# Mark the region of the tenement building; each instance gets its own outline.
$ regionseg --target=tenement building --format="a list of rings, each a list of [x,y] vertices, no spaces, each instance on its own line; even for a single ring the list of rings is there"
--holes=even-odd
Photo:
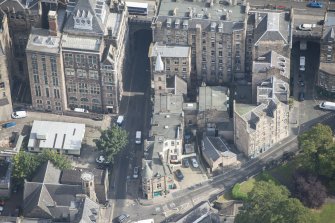
[[[227,83],[236,78],[244,75],[245,53],[245,34],[246,30],[245,21],[248,8],[244,1],[238,5],[236,0],[228,4],[224,1],[210,0],[206,1],[170,0],[161,0],[158,14],[154,19],[152,24],[153,34],[153,43],[158,42],[167,46],[174,45],[191,47],[191,79],[196,79],[198,84],[203,82],[215,84]]]
[[[12,58],[13,62],[13,69],[12,76],[17,80],[28,81],[28,75],[25,56],[25,50],[29,35],[32,27],[42,27],[42,7],[41,5],[43,1],[35,0],[2,0],[0,3],[0,8],[5,11],[8,17],[8,23],[13,44],[13,51],[14,57]]]
[[[275,77],[272,77],[262,83],[257,88],[257,105],[239,104],[234,104],[234,142],[238,150],[244,153],[247,157],[254,158],[272,147],[276,143],[287,137],[289,133],[289,123],[288,116],[289,108],[288,104],[289,90],[289,84]]]
[[[335,58],[334,54],[335,40],[335,13],[332,11],[327,11],[325,15],[325,20],[323,29],[321,42],[320,49],[320,63],[318,75],[317,80],[317,85],[323,89],[330,92],[335,92]]]
[[[0,9],[0,122],[10,119],[12,111],[12,104],[10,88],[10,82],[9,82],[11,67],[11,40],[9,35],[8,24],[8,20],[6,14]]]
[[[45,30],[33,30],[29,38],[29,43],[27,47],[27,58],[29,73],[30,83],[32,83],[31,90],[33,101],[33,108],[37,109],[57,111],[80,107],[95,112],[104,112],[117,113],[118,111],[122,93],[122,75],[124,59],[124,55],[127,39],[128,32],[127,23],[127,12],[122,2],[110,7],[103,0],[82,0],[74,4],[68,4],[66,11],[60,7],[57,11],[49,11],[49,31]],[[57,102],[61,102],[55,107],[49,105]],[[47,88],[53,88],[48,92]]]
[[[288,12],[276,12],[254,11],[250,11],[248,16],[246,36],[246,72],[252,72],[252,64],[253,60],[261,57],[265,54],[271,51],[274,51],[283,57],[290,58],[290,39],[289,16]]]

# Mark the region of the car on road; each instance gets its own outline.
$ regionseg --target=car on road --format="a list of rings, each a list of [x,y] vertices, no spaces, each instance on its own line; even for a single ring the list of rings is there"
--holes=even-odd
[[[139,168],[138,167],[134,167],[133,178],[137,179],[138,177]]]
[[[11,117],[14,119],[18,119],[27,117],[27,112],[25,111],[16,111],[12,113]]]
[[[117,223],[122,223],[126,222],[126,221],[130,216],[127,214],[122,214],[116,218],[115,221]]]
[[[2,128],[8,128],[16,126],[16,122],[10,122],[2,124]]]
[[[116,122],[118,126],[122,126],[122,125],[124,121],[124,116],[120,115],[120,117],[119,115]]]
[[[317,25],[313,24],[302,24],[298,26],[298,29],[304,31],[312,31],[312,27],[313,28]]]
[[[197,160],[195,158],[191,158],[192,165],[194,168],[198,168],[199,166]]]
[[[189,161],[186,157],[185,159],[184,157],[183,162],[184,167],[188,168],[190,165]]]
[[[4,207],[0,205],[0,216],[1,216],[4,208],[2,208]]]
[[[100,155],[100,156],[96,158],[96,162],[99,164],[109,164],[109,163],[106,158],[102,155]]]
[[[322,8],[323,6],[323,4],[319,2],[315,1],[311,1],[313,2],[309,2],[307,5],[308,7],[315,8]]]
[[[305,84],[303,80],[299,80],[299,84],[301,87],[305,86]]]
[[[305,100],[304,97],[304,95],[305,97],[304,92],[300,92],[299,95],[299,99],[298,97],[299,101],[304,101]]]
[[[183,180],[184,178],[184,176],[181,170],[179,169],[178,168],[175,172],[175,175],[179,181]]]

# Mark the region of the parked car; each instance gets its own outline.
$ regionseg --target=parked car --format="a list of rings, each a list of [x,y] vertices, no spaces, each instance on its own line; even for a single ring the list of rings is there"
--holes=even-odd
[[[104,156],[100,155],[97,159],[96,157],[96,162],[99,164],[108,164],[109,163],[105,158]]]
[[[323,6],[323,4],[319,2],[315,1],[311,1],[313,2],[309,2],[307,5],[308,7],[315,8],[322,8]]]
[[[18,119],[27,117],[27,112],[25,111],[16,111],[12,113],[11,117],[14,119]]]
[[[190,165],[189,161],[186,157],[185,159],[184,157],[183,162],[184,167],[188,168]]]
[[[138,176],[139,168],[138,167],[134,167],[133,179],[134,177],[135,179],[139,177]]]
[[[16,126],[16,122],[7,122],[9,123],[4,123],[2,126],[2,128],[8,128]]]
[[[197,160],[195,158],[191,158],[192,165],[194,168],[198,168],[199,166]]]
[[[302,24],[298,26],[298,29],[304,31],[312,31],[313,28],[317,26],[314,24]]]
[[[301,87],[305,86],[305,84],[303,80],[301,80],[300,79],[299,84]]]
[[[179,169],[178,168],[175,172],[175,175],[179,181],[183,180],[184,178],[184,176],[181,170]]]
[[[3,210],[3,206],[0,205],[0,215],[2,215]]]
[[[122,223],[126,221],[130,216],[127,214],[122,214],[116,218],[116,222],[118,223]]]

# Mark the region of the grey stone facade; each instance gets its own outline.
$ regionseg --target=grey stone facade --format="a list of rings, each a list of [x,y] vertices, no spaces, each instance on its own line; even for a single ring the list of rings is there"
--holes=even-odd
[[[0,9],[0,24],[1,28],[0,31],[0,122],[5,121],[10,119],[12,111],[12,102],[10,88],[10,81],[9,83],[10,76],[12,56],[11,51],[12,50],[11,46],[12,46],[8,28],[8,20],[6,14]]]
[[[245,22],[247,11],[247,7],[244,3],[240,5],[236,5],[236,0],[229,6],[222,5],[217,1],[191,1],[179,0],[175,1],[169,0],[162,0],[157,17],[153,21],[152,25],[153,31],[153,42],[159,42],[169,45],[191,46],[191,76],[200,83],[203,82],[215,84],[226,83],[244,74],[245,54],[245,35],[246,29]]]
[[[109,7],[104,1],[96,0],[83,0],[73,4],[67,4],[66,15],[64,10],[60,9],[56,13],[52,12],[56,18],[52,19],[49,18],[49,33],[45,32],[45,38],[49,38],[49,36],[55,36],[59,37],[59,47],[57,55],[59,81],[62,88],[60,93],[64,99],[61,110],[79,108],[83,108],[96,113],[106,112],[113,113],[118,113],[120,100],[121,100],[123,89],[122,77],[125,51],[127,46],[128,35],[127,16],[127,12],[122,2],[118,5]],[[31,84],[34,81],[33,76],[32,63],[31,59],[27,56],[30,80]],[[33,43],[27,45],[27,52],[35,55],[35,47]],[[36,95],[32,85],[31,89],[33,100]],[[34,41],[34,32],[32,32],[29,41]],[[40,108],[33,103],[33,108]],[[103,7],[98,10],[97,5]],[[47,54],[46,51],[41,54]],[[43,100],[42,104],[46,104]]]

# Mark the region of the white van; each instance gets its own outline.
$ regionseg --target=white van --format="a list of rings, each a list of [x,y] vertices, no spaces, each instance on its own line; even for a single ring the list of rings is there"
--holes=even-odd
[[[137,144],[141,144],[141,131],[136,131],[136,135],[135,142]]]
[[[89,113],[88,110],[87,110],[83,108],[74,108],[74,111],[77,112],[85,113]]]
[[[301,24],[298,28],[303,31],[311,31],[312,29],[312,28],[316,27],[316,24]]]
[[[27,112],[25,111],[15,111],[17,112],[13,112],[11,116],[13,119],[18,119],[27,117]]]
[[[124,120],[124,116],[118,116],[117,121],[116,122],[118,126],[121,126]]]
[[[300,59],[300,63],[299,70],[301,71],[305,71],[305,56],[301,56]]]

